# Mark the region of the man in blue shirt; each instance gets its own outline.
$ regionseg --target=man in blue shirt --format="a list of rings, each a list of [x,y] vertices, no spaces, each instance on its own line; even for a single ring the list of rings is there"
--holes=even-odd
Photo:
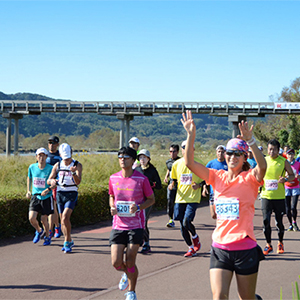
[[[28,170],[27,185],[27,189],[26,198],[31,199],[29,207],[29,220],[32,226],[36,229],[35,236],[32,243],[37,243],[45,232],[44,242],[43,245],[46,246],[51,244],[51,239],[49,235],[49,231],[48,216],[53,214],[53,204],[52,191],[51,187],[47,184],[47,180],[50,175],[52,170],[52,166],[46,163],[46,159],[48,154],[47,150],[44,148],[39,148],[36,152],[37,163],[31,164]],[[41,213],[41,221],[43,225],[43,228],[41,228],[37,219],[38,213]]]
[[[216,149],[216,154],[217,158],[212,160],[207,163],[206,167],[209,168],[213,169],[220,170],[222,169],[227,171],[228,167],[225,159],[225,155],[226,147],[223,145],[218,145]],[[213,190],[210,186],[204,185],[203,187],[202,196],[205,197],[209,194],[210,194],[210,210],[212,218],[214,219],[216,218],[216,214],[214,210],[214,194]],[[208,187],[210,187],[210,192],[208,191]]]

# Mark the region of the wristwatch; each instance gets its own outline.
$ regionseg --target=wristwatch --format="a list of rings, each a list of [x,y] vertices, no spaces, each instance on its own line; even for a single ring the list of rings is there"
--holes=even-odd
[[[137,208],[136,212],[140,212],[140,205],[137,204],[137,206],[136,204]]]

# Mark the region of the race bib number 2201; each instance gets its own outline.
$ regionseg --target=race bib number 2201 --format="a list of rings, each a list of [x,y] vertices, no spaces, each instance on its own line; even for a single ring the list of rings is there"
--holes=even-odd
[[[117,206],[116,204],[117,212],[118,216],[123,217],[131,217],[135,216],[135,213],[130,214],[130,206],[136,203],[133,201],[117,201]]]

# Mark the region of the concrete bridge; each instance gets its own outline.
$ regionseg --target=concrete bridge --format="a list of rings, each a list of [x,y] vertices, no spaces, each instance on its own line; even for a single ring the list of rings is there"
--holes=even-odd
[[[191,110],[193,114],[209,114],[213,116],[228,116],[228,121],[233,123],[233,132],[232,136],[236,136],[238,132],[238,123],[242,120],[246,120],[247,117],[263,117],[267,114],[300,114],[300,103],[264,102],[173,102],[96,102],[86,101],[82,102],[76,101],[53,101],[21,100],[16,101],[2,100],[0,103],[1,106],[0,111],[2,117],[7,119],[6,140],[6,155],[9,156],[11,152],[11,134],[12,118],[14,121],[14,146],[15,144],[14,154],[17,155],[18,151],[19,120],[24,116],[37,115],[43,113],[95,113],[101,115],[108,115],[115,116],[121,121],[120,132],[120,147],[126,144],[129,139],[130,123],[135,116],[151,116],[154,114],[181,114],[187,110]]]

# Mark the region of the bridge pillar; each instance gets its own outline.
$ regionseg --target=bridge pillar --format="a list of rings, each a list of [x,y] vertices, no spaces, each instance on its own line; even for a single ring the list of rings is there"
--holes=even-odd
[[[120,131],[119,148],[126,146],[129,140],[130,125],[130,121],[133,120],[134,117],[131,115],[122,114],[118,114],[117,117],[121,122]]]
[[[3,112],[2,117],[7,119],[6,139],[6,157],[10,156],[11,150],[11,119],[14,119],[14,154],[15,156],[18,155],[19,141],[19,120],[23,118],[23,115],[10,113],[4,113]]]
[[[238,126],[238,122],[239,124],[242,120],[246,121],[246,116],[244,115],[229,115],[228,117],[228,121],[232,123],[233,125],[233,127],[232,138],[236,138],[239,133],[240,135],[240,132]]]

